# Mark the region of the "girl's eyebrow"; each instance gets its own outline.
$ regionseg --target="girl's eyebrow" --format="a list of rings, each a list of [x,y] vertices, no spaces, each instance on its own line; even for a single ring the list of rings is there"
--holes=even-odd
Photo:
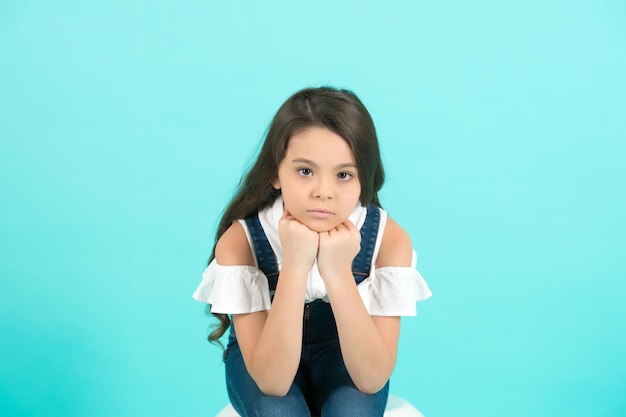
[[[316,168],[319,166],[314,162],[305,158],[297,158],[290,161],[293,163],[304,163],[312,166]],[[357,169],[356,165],[352,163],[346,163],[335,166],[335,169],[352,168]]]

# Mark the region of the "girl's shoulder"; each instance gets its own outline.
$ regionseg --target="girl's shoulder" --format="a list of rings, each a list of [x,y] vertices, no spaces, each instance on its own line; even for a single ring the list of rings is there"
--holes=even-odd
[[[218,240],[215,250],[215,259],[219,265],[228,266],[255,266],[254,258],[249,244],[245,230],[239,221],[235,221]]]
[[[376,268],[391,266],[403,267],[407,267],[411,265],[413,250],[412,243],[409,234],[396,222],[388,215],[384,227],[380,249],[376,261]]]

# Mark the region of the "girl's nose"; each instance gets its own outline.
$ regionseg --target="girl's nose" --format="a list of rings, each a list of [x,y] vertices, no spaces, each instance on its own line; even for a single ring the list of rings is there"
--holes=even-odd
[[[314,197],[318,199],[324,200],[332,198],[332,186],[328,180],[320,178],[317,182],[315,187],[313,191]]]

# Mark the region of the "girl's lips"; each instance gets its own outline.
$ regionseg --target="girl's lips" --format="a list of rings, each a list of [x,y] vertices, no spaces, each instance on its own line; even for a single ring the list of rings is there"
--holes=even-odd
[[[330,217],[334,214],[333,213],[327,210],[321,209],[315,209],[311,210],[308,210],[308,213],[312,215],[313,217],[322,218],[326,218]]]

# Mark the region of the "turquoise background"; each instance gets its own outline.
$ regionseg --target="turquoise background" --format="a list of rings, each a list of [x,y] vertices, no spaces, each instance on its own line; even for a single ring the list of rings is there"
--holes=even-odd
[[[626,3],[620,0],[442,1],[341,2],[113,1],[70,1],[5,1],[0,3],[0,274],[0,416],[212,416],[227,403],[219,350],[205,342],[211,321],[191,298],[211,248],[216,221],[244,169],[249,165],[272,115],[287,97],[302,87],[327,84],[354,89],[370,110],[377,126],[389,178],[382,194],[384,208],[411,233],[421,269],[435,295],[418,306],[418,317],[404,319],[392,392],[409,400],[428,417],[489,416],[626,416],[626,268],[623,261],[626,244]]]

